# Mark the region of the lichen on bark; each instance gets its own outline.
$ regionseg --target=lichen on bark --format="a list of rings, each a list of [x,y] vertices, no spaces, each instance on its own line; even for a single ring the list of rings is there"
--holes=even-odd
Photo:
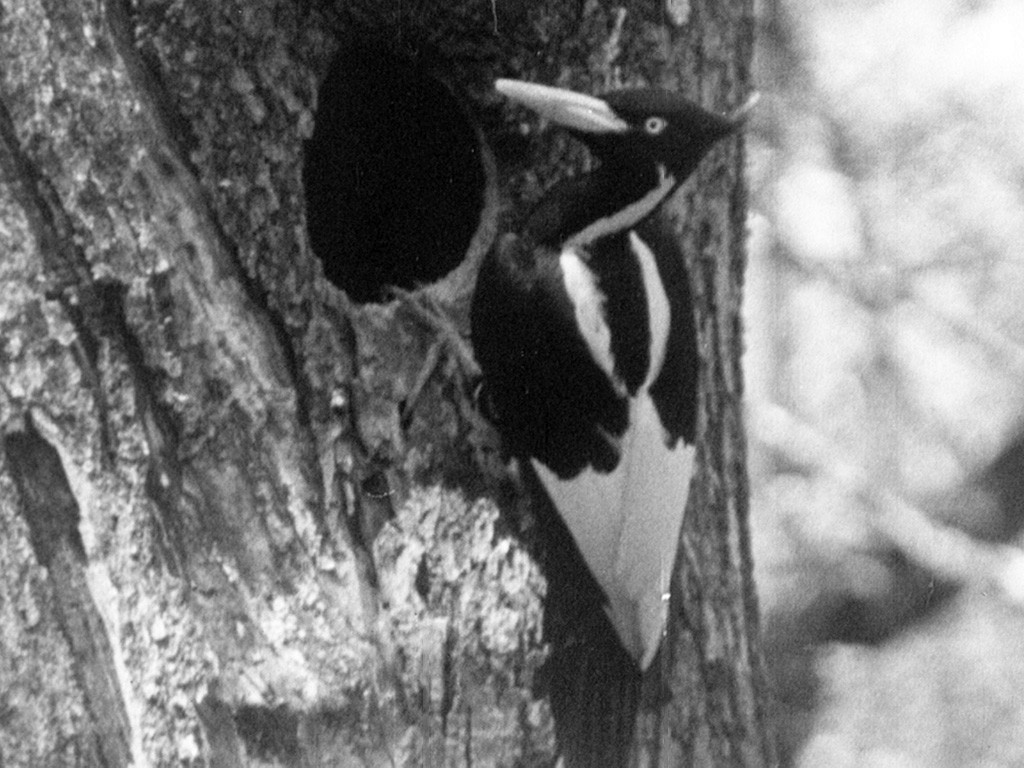
[[[208,4],[165,0],[25,0],[0,15],[0,281],[0,421],[8,446],[0,460],[0,606],[6,628],[0,648],[0,753],[11,764],[61,764],[70,752],[83,764],[209,764],[551,764],[556,749],[550,709],[541,694],[543,578],[533,549],[530,506],[472,401],[474,366],[464,338],[473,263],[450,281],[379,305],[357,306],[326,282],[303,234],[302,147],[315,119],[317,83],[337,45],[368,37],[428,67],[443,67],[496,154],[489,200],[502,199],[476,249],[584,157],[570,142],[513,122],[488,87],[496,74],[596,91],[623,83],[678,86],[711,107],[738,103],[746,74],[748,3],[693,3],[687,18],[648,3],[338,2],[333,8],[265,0]],[[674,708],[646,717],[640,729],[667,752],[683,722],[704,740],[698,753],[721,757],[724,732],[747,765],[758,765],[759,663],[745,636],[755,630],[746,561],[736,328],[742,208],[739,153],[728,149],[705,178],[707,189],[684,195],[707,361],[705,410],[708,440],[697,499],[708,511],[689,516],[693,569],[681,578],[684,613],[699,627],[672,640]],[[64,581],[32,544],[30,487],[75,512],[80,543]],[[52,458],[68,490],[17,464],[25,439]],[[108,681],[88,681],[82,638],[111,648],[97,667]],[[72,635],[60,592],[87,615],[86,632]],[[120,695],[124,713],[106,717],[96,703],[102,690]],[[725,674],[712,678],[702,654],[710,647]]]

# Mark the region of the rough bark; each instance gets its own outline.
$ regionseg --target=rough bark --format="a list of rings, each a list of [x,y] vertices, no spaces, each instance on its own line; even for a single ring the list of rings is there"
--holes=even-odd
[[[595,90],[624,81],[674,86],[723,111],[743,100],[752,35],[749,1],[681,3],[349,2],[330,10],[272,0],[200,3],[154,0],[24,0],[0,6],[0,422],[0,763],[7,765],[546,765],[554,761],[556,722],[538,688],[546,582],[531,543],[529,500],[498,458],[496,439],[471,405],[472,365],[461,339],[474,267],[496,228],[581,157],[565,140],[532,137],[526,154],[500,150],[519,135],[487,90],[496,73]],[[634,756],[646,765],[770,765],[747,534],[738,321],[745,206],[740,144],[719,150],[674,206],[694,279],[705,368],[700,461],[676,575],[672,625],[661,665],[645,682],[639,709],[614,713],[637,723]],[[371,40],[432,67],[460,93],[498,155],[481,224],[463,268],[410,298],[357,307],[326,282],[303,234],[302,145],[313,125],[316,85],[334,50],[352,40]],[[498,189],[512,214],[497,215]]]

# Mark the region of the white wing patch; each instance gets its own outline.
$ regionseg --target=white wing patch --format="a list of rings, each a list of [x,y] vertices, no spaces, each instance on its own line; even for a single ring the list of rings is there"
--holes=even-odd
[[[575,250],[568,248],[560,254],[559,261],[565,289],[574,307],[576,322],[594,360],[621,394],[625,393],[624,383],[614,374],[614,361],[611,349],[611,333],[605,317],[605,297],[597,286],[595,277]]]
[[[651,398],[646,395],[638,399],[631,414],[636,436],[626,458],[626,480],[620,513],[624,518],[616,552],[615,575],[628,604],[619,608],[623,617],[616,620],[612,604],[613,620],[621,637],[626,631],[634,633],[633,647],[642,653],[633,652],[643,670],[648,667],[660,644],[667,620],[668,601],[663,598],[668,592],[686,506],[696,449],[680,441],[673,449],[666,445],[663,429]]]
[[[564,481],[537,460],[531,461],[554,505],[571,532],[588,566],[608,598],[608,613],[621,642],[643,670],[649,666],[659,646],[666,622],[668,605],[663,598],[668,589],[689,488],[695,449],[680,442],[672,449],[666,445],[661,424],[650,396],[645,391],[631,401],[629,430],[623,440],[621,461],[613,472],[605,475],[588,468],[575,478]]]

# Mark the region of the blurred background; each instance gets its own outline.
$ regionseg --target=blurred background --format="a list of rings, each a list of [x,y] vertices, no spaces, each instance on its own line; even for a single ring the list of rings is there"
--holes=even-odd
[[[750,134],[752,202],[746,353],[755,559],[784,765],[901,768],[1024,766],[1024,376],[1024,3],[1020,0],[761,0],[756,75],[762,98]]]

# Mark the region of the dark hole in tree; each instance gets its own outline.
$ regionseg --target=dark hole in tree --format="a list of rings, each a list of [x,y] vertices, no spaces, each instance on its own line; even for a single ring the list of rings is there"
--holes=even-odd
[[[451,90],[412,62],[383,51],[356,47],[339,52],[320,86],[314,134],[305,147],[303,179],[306,197],[308,231],[313,251],[323,262],[326,278],[358,301],[378,301],[387,285],[409,288],[441,278],[461,262],[480,219],[485,181],[476,134]]]

